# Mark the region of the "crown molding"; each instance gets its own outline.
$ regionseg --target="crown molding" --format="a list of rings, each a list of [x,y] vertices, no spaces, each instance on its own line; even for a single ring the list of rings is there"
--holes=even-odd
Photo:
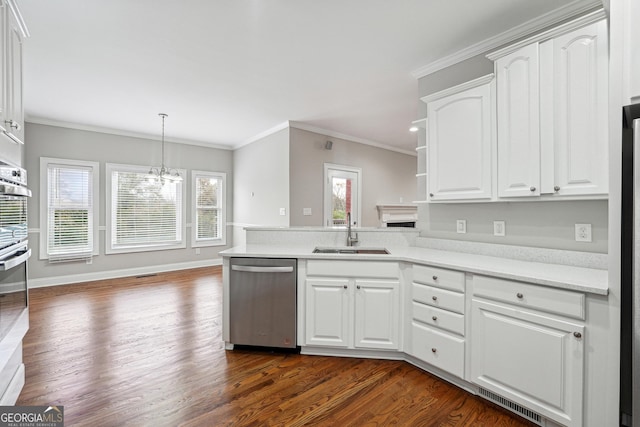
[[[415,151],[406,150],[393,146],[345,134],[331,130],[321,128],[304,123],[295,121],[289,121],[289,127],[316,133],[331,137],[345,140],[371,146],[412,156],[416,156]]]
[[[289,123],[290,122],[286,121],[275,126],[271,128],[259,133],[248,139],[238,144],[233,145],[233,149],[235,150],[250,144],[264,138],[269,136],[289,127]]]
[[[599,9],[568,22],[557,26],[528,38],[522,40],[490,53],[486,55],[487,59],[494,61],[497,59],[516,51],[525,46],[535,43],[545,41],[601,20],[607,17],[604,9]]]
[[[547,28],[572,17],[602,8],[602,2],[599,0],[576,0],[568,4],[524,23],[502,33],[479,42],[456,52],[425,65],[411,72],[412,76],[417,79],[421,78],[475,56],[482,54],[510,43],[516,40]]]
[[[493,73],[486,75],[464,83],[443,90],[420,98],[422,102],[427,103],[440,99],[444,97],[458,93],[463,91],[490,83],[494,78],[494,74]]]
[[[159,140],[158,135],[153,135],[116,129],[67,122],[35,117],[28,117],[26,120],[27,123],[50,126],[65,128],[84,131],[136,138],[154,140]],[[233,150],[233,146],[225,145],[175,138],[165,138],[165,142],[206,147],[227,150]]]
[[[30,34],[21,12],[17,4],[16,0],[5,0],[18,25],[23,37],[27,38],[30,37]]]

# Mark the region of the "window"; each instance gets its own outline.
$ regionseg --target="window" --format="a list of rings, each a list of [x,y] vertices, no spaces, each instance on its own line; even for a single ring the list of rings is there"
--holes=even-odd
[[[89,259],[94,255],[98,254],[97,244],[98,240],[97,228],[98,200],[97,202],[99,164],[94,162],[66,160],[49,158],[41,158],[41,217],[40,221],[42,234],[40,241],[40,258],[55,262]]]
[[[324,195],[324,212],[325,226],[330,227],[347,227],[347,214],[351,214],[351,225],[360,225],[360,214],[361,190],[360,186],[361,178],[361,169],[345,166],[325,163],[324,168],[324,178],[325,182]]]
[[[118,253],[168,249],[185,248],[184,229],[184,205],[183,201],[184,181],[165,181],[149,176],[148,167],[107,164],[107,176],[109,181],[107,187],[107,253]],[[182,177],[186,175],[185,170],[178,170]]]
[[[192,232],[192,246],[196,247],[205,246],[223,245],[226,244],[225,188],[226,182],[226,174],[200,171],[193,171],[192,175],[193,205]]]

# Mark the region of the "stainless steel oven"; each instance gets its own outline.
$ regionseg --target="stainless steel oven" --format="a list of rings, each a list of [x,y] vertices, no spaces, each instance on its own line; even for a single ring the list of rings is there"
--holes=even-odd
[[[26,170],[0,162],[0,340],[6,335],[28,304],[27,261],[31,254],[28,244],[27,211],[27,200],[32,195],[26,184]]]

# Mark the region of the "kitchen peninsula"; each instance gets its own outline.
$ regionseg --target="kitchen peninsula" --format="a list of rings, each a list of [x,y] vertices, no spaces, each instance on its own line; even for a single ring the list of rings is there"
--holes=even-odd
[[[247,228],[247,244],[224,251],[224,296],[223,335],[228,349],[234,348],[229,336],[229,261],[233,257],[297,258],[297,343],[303,354],[394,359],[404,360],[475,394],[481,395],[543,425],[599,426],[597,409],[598,365],[606,362],[608,287],[606,255],[567,251],[422,238],[414,229],[357,229],[360,248],[386,248],[389,254],[313,253],[315,247],[346,247],[346,231],[341,229],[305,228]]]

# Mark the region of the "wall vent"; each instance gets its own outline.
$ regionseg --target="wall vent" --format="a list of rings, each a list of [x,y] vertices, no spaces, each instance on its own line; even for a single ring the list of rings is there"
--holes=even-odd
[[[501,396],[481,387],[479,389],[479,394],[485,398],[499,405],[516,413],[524,418],[542,426],[542,419],[541,415],[522,406]]]

